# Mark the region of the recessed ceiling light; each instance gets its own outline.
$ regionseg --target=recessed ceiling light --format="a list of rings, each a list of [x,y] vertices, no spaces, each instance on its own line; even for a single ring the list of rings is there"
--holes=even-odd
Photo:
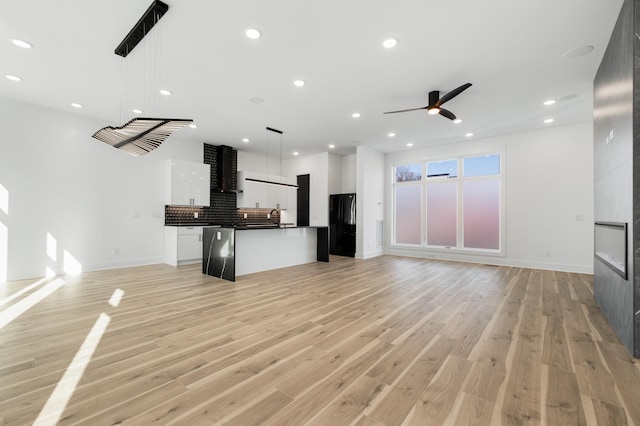
[[[199,126],[195,125],[197,124],[191,123],[189,125],[190,128],[195,129]]]
[[[353,113],[352,116],[353,118],[357,118],[361,117],[361,114],[357,112]]]
[[[475,135],[471,132],[467,133],[466,132],[465,137],[471,137]]]
[[[246,143],[250,142],[250,139],[246,138],[244,138],[243,137],[242,142]]]
[[[563,55],[564,58],[575,58],[583,56],[588,54],[593,51],[594,47],[590,45],[585,45],[587,46],[584,46],[568,50]]]
[[[334,144],[330,144],[328,147],[331,149],[335,148],[335,145]]]
[[[397,135],[393,132],[389,132],[391,133],[388,133],[388,137],[392,138],[396,136]]]
[[[163,96],[168,96],[172,94],[172,92],[168,90],[164,89],[159,90],[160,94],[165,95]]]
[[[397,39],[391,38],[390,38],[383,41],[383,47],[384,47],[388,49],[392,48],[396,46],[398,42]]]
[[[454,124],[458,124],[462,123],[462,120],[458,118],[454,119],[453,122]]]
[[[411,143],[407,143],[406,145],[407,147],[411,147],[415,144]]]
[[[254,40],[260,38],[261,36],[261,34],[259,30],[252,28],[245,30],[245,35],[250,39]]]
[[[554,119],[552,118],[547,118],[549,119],[545,119],[544,122],[545,124],[549,124],[554,122]]]
[[[300,153],[296,151],[294,152],[293,153],[294,156],[298,156],[299,154]]]
[[[296,80],[295,79],[294,84],[297,87],[301,87],[305,85],[305,81],[301,80]]]
[[[4,76],[9,80],[16,82],[18,82],[22,81],[22,78],[14,75],[13,75],[8,74]]]
[[[550,99],[544,102],[545,107],[546,106],[549,106],[555,104],[556,102],[556,100],[554,99]]]
[[[141,114],[144,112],[140,109],[136,109],[138,108],[134,109],[131,111],[135,114]]]
[[[255,104],[260,104],[264,102],[264,99],[260,97],[251,97],[250,99],[249,97],[249,102]]]
[[[32,44],[26,41],[19,39],[13,39],[11,40],[13,44],[19,47],[27,49],[31,48],[34,46]]]
[[[78,103],[72,103],[70,104],[73,108],[77,108],[79,109],[83,107],[83,105]]]

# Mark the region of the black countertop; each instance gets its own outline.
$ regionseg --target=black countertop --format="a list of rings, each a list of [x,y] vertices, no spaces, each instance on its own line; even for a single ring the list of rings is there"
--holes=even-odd
[[[196,227],[200,226],[205,227],[213,227],[230,228],[238,230],[268,229],[283,229],[306,228],[318,228],[315,226],[296,226],[288,224],[224,224],[202,223],[181,223],[179,224],[165,224],[165,226],[186,227]]]

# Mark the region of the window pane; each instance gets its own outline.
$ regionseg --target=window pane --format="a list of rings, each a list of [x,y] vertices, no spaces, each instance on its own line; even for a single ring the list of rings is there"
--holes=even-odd
[[[396,182],[420,181],[422,178],[422,164],[410,164],[408,165],[404,165],[396,166]]]
[[[427,178],[438,178],[457,177],[457,160],[447,160],[445,161],[431,162],[427,163]]]
[[[422,185],[410,185],[408,186],[398,186],[395,190],[395,233],[396,243],[407,244],[421,244],[421,199]]]
[[[457,183],[441,183],[428,185],[427,190],[427,244],[432,245],[454,247],[457,245],[457,237],[456,233],[457,223]]]
[[[464,247],[469,248],[492,249],[499,250],[499,180],[495,179],[490,180],[470,181],[464,182],[463,193],[463,217]]]
[[[500,175],[500,155],[498,154],[483,156],[466,158],[463,160],[464,174],[465,177],[483,176],[496,175]]]

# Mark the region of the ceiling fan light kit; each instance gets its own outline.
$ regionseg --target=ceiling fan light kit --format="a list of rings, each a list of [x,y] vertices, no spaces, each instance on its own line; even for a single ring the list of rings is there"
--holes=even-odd
[[[465,90],[473,85],[470,83],[466,83],[440,97],[440,91],[431,91],[428,96],[429,100],[429,104],[427,106],[396,111],[384,112],[384,114],[398,113],[426,109],[429,115],[434,115],[439,114],[451,120],[457,120],[456,115],[440,106],[457,96]]]
[[[176,130],[193,123],[192,119],[143,118],[136,117],[120,127],[107,126],[94,133],[92,137],[134,156],[144,155],[157,148]],[[125,58],[140,42],[149,32],[168,10],[169,6],[160,0],[154,0],[150,6],[122,41],[115,49],[114,53]],[[162,90],[160,92],[166,96],[172,93],[164,89],[164,94]]]

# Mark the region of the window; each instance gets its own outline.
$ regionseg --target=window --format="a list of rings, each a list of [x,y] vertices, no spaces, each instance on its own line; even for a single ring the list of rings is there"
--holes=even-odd
[[[394,168],[394,243],[422,247],[471,250],[501,251],[501,192],[502,182],[500,153],[491,155],[473,156],[399,165]]]
[[[422,164],[409,164],[407,165],[403,165],[397,166],[395,170],[396,182],[401,182],[420,181],[422,178]]]

